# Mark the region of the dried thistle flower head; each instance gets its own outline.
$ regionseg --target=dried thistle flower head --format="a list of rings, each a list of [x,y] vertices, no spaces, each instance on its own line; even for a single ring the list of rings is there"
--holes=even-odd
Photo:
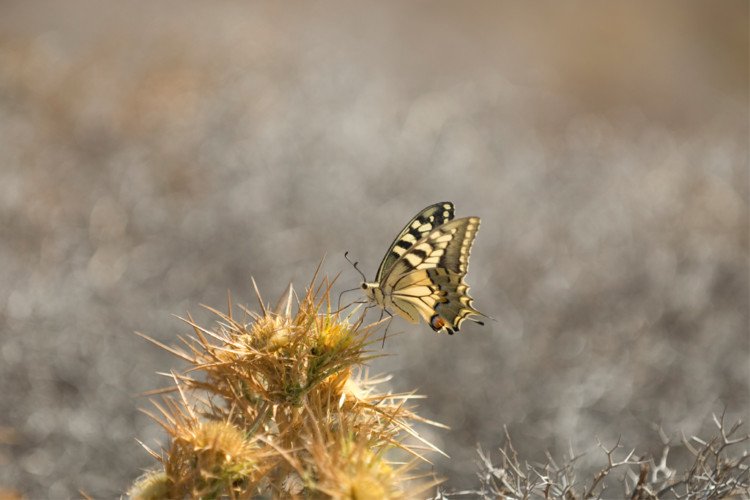
[[[213,497],[230,494],[237,495],[258,484],[271,463],[268,455],[245,431],[229,421],[200,419],[187,403],[182,392],[182,405],[172,399],[166,399],[167,407],[157,406],[163,418],[153,417],[167,430],[171,443],[170,448],[160,455],[151,452],[164,466],[164,480],[154,484],[155,475],[144,477],[143,487],[138,488],[138,496],[131,489],[131,498],[156,498]],[[154,496],[153,492],[167,491],[164,497]]]
[[[166,473],[162,471],[149,471],[138,479],[136,481],[128,492],[128,497],[133,500],[159,500],[169,497],[170,485],[170,481]]]
[[[253,469],[253,450],[244,433],[230,423],[221,421],[196,422],[195,427],[181,426],[176,428],[176,433],[172,439],[172,446],[171,457],[180,457],[175,466],[180,467],[186,462],[190,462],[192,467],[200,471],[202,475],[209,476],[222,473],[224,469],[230,468],[241,474],[245,475]]]
[[[274,351],[278,349],[289,345],[290,339],[294,327],[291,322],[288,316],[276,314],[255,316],[255,320],[252,324],[249,333],[244,338],[248,343],[248,347],[256,349],[260,351]]]
[[[146,491],[166,492],[163,498],[191,496],[240,498],[259,494],[279,496],[327,494],[339,498],[399,498],[435,481],[407,477],[406,471],[426,461],[421,450],[440,451],[420,437],[413,425],[417,422],[435,424],[419,418],[408,404],[415,395],[382,393],[378,388],[388,378],[372,379],[361,366],[374,356],[367,351],[377,324],[363,324],[363,314],[355,318],[356,311],[345,315],[331,310],[330,281],[314,279],[301,299],[291,289],[273,310],[267,306],[258,292],[259,312],[244,310],[241,319],[235,316],[230,300],[226,314],[209,308],[219,319],[215,328],[207,330],[189,316],[183,320],[193,328],[193,336],[182,340],[186,347],[174,348],[152,341],[189,363],[189,371],[171,375],[175,385],[151,394],[164,393],[164,404],[154,403],[159,413],[152,415],[168,433],[171,445],[161,454],[150,452],[163,465],[164,471],[157,473],[162,490],[140,487],[149,476],[139,481],[131,491],[131,498],[160,498],[139,493]],[[389,460],[398,455],[406,456],[408,465],[393,466]]]
[[[429,482],[419,485],[412,485],[408,478],[408,471],[416,464],[412,461],[405,465],[395,466],[389,463],[377,449],[372,447],[366,437],[343,436],[339,435],[337,439],[329,435],[325,441],[315,442],[311,447],[311,458],[318,473],[314,485],[315,489],[337,499],[366,500],[388,500],[414,497],[421,489],[430,487],[434,484]]]

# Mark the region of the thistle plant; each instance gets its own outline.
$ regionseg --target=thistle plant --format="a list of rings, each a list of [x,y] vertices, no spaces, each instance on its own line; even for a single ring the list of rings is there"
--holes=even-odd
[[[166,430],[169,444],[158,452],[144,445],[158,465],[138,479],[127,493],[132,500],[179,498],[319,497],[370,499],[410,498],[432,489],[439,481],[419,468],[429,463],[428,453],[443,453],[419,436],[414,424],[441,425],[416,416],[412,404],[415,394],[393,394],[381,388],[388,377],[371,378],[365,364],[377,355],[368,350],[380,323],[366,324],[362,313],[355,309],[346,314],[331,308],[331,280],[317,278],[317,272],[300,299],[291,287],[275,308],[268,307],[255,286],[259,304],[257,312],[242,308],[238,317],[230,296],[226,313],[208,307],[218,318],[214,328],[202,327],[189,315],[182,320],[192,328],[192,335],[180,338],[182,346],[174,348],[143,336],[189,364],[187,371],[170,373],[171,386],[149,394],[162,397],[160,401],[152,400],[155,410],[145,411]]]

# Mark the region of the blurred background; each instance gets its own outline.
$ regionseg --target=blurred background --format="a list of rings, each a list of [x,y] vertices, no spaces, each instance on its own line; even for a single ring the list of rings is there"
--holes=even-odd
[[[198,305],[225,306],[227,289],[238,302],[254,306],[250,275],[272,301],[292,282],[301,290],[324,255],[327,274],[342,272],[338,289],[356,286],[360,279],[342,257],[348,249],[371,278],[396,231],[422,207],[441,200],[455,201],[458,216],[482,217],[468,278],[478,309],[497,319],[483,327],[468,324],[458,336],[437,336],[426,326],[394,321],[385,350],[394,355],[371,364],[371,373],[393,372],[392,388],[425,393],[420,412],[453,428],[423,431],[453,458],[436,460],[435,469],[454,489],[472,485],[476,444],[491,449],[501,443],[505,424],[524,458],[594,449],[596,436],[610,444],[618,438],[641,453],[659,452],[658,425],[671,436],[707,432],[711,411],[749,417],[750,343],[748,327],[748,6],[746,1],[601,3],[427,2],[354,4],[349,2],[37,1],[5,0],[0,7],[0,490],[36,498],[75,498],[80,488],[96,498],[116,498],[152,461],[134,439],[153,445],[164,436],[137,408],[149,405],[138,393],[168,384],[154,372],[181,367],[177,360],[132,334],[137,330],[170,344],[187,329],[171,315],[190,312],[207,325],[214,319]]]

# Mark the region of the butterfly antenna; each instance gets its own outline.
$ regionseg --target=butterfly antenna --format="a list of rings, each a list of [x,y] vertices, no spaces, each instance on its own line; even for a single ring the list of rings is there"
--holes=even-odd
[[[361,275],[364,282],[367,282],[367,279],[363,272],[358,268],[358,261],[352,262],[353,261],[348,258],[348,251],[346,251],[344,255],[345,259],[354,267],[357,272]]]
[[[347,250],[344,255],[345,259],[349,262],[362,277],[363,281],[366,282],[367,280],[364,274],[358,267],[358,261],[353,262],[349,259]],[[341,312],[341,307],[340,305],[342,296],[346,293],[354,291],[360,289],[360,287],[356,287],[351,289],[342,291],[339,295],[337,305],[337,309]]]

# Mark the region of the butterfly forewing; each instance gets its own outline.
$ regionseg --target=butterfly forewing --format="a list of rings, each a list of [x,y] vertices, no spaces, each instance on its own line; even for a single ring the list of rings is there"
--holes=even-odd
[[[443,268],[463,276],[468,270],[468,263],[470,252],[480,221],[478,217],[468,217],[451,221],[436,228],[406,251],[401,257],[397,259],[386,275],[379,280],[381,287],[385,290],[388,285],[395,286],[399,277],[412,271],[435,268]]]
[[[434,229],[452,220],[454,216],[454,205],[450,202],[441,202],[429,206],[418,213],[402,230],[394,240],[385,255],[380,265],[376,274],[375,281],[381,283],[385,275],[389,273],[394,264],[416,243],[420,241]]]

